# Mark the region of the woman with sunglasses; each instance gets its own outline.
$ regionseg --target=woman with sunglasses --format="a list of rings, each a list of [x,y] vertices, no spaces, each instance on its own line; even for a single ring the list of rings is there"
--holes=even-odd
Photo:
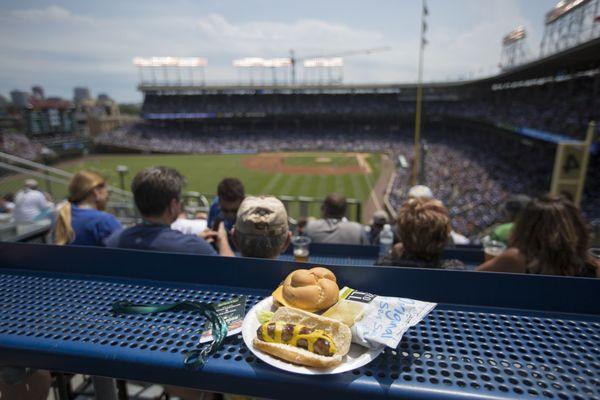
[[[65,205],[60,209],[54,229],[54,242],[59,245],[75,245],[104,246],[104,239],[114,232],[122,228],[121,224],[114,216],[103,211],[106,207],[109,196],[105,178],[94,171],[81,170],[73,176],[69,184],[69,197]]]

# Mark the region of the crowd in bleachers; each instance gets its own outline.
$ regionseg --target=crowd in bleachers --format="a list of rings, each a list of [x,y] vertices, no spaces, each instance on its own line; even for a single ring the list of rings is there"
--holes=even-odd
[[[276,116],[309,115],[364,114],[375,115],[395,113],[399,111],[408,113],[415,108],[413,101],[399,102],[397,94],[364,94],[358,95],[336,94],[278,94],[230,95],[223,94],[205,95],[158,95],[148,94],[145,98],[141,113],[145,116],[156,114],[205,114],[204,117],[229,116],[242,116],[263,115]]]
[[[499,221],[502,217],[501,206],[510,194],[524,193],[533,195],[548,191],[554,158],[554,148],[541,143],[525,144],[511,136],[493,135],[482,132],[454,131],[450,134],[438,131],[428,131],[425,136],[427,140],[425,160],[425,182],[449,209],[454,229],[474,239],[488,227]],[[300,134],[291,134],[287,132],[225,132],[210,134],[196,134],[191,124],[181,127],[174,125],[162,126],[142,123],[131,127],[109,133],[98,138],[98,143],[110,145],[117,143],[137,150],[182,153],[230,153],[304,150],[386,152],[394,156],[412,154],[412,144],[410,135],[397,132],[377,132],[362,130],[352,133],[333,132],[323,133],[307,130]],[[596,158],[593,157],[583,204],[584,212],[590,217],[600,215],[600,189]],[[410,170],[399,168],[389,200],[395,208],[405,200]]]
[[[589,121],[600,121],[600,97],[594,91],[593,79],[587,78],[580,78],[559,83],[502,90],[491,92],[482,99],[473,98],[474,101],[467,101],[462,104],[460,111],[450,110],[459,115],[487,120],[499,124],[508,124],[518,127],[524,127],[548,131],[583,139]]]
[[[148,152],[177,153],[246,153],[297,150],[321,150],[366,152],[371,151],[384,151],[399,138],[397,133],[376,133],[363,130],[353,133],[332,130],[324,132],[316,129],[303,129],[301,135],[296,135],[287,130],[250,132],[245,129],[239,129],[203,134],[199,134],[198,130],[192,124],[181,127],[175,124],[165,126],[153,124],[138,123],[134,125],[100,135],[96,140],[97,144],[114,147],[119,147]]]
[[[468,88],[425,88],[423,111],[427,118],[447,116],[475,119],[521,128],[531,128],[581,138],[589,121],[600,119],[600,96],[594,95],[594,80],[588,76],[559,82],[493,91],[488,86]],[[157,118],[174,118],[182,114],[196,114],[195,118],[249,117],[254,116],[318,118],[322,116],[365,116],[378,117],[382,116],[409,117],[416,113],[413,89],[403,89],[396,93],[355,93],[349,94],[295,93],[291,94],[269,93],[260,93],[240,95],[216,94],[206,95],[167,95],[147,94],[142,109],[142,116]]]
[[[551,148],[542,146],[530,147],[512,138],[472,133],[465,133],[449,136],[438,133],[428,135],[429,140],[425,147],[425,182],[432,190],[436,197],[442,200],[450,210],[454,228],[470,237],[475,236],[502,218],[501,206],[510,194],[525,193],[534,195],[544,192],[549,188],[554,154]],[[389,199],[396,208],[406,199],[406,191],[396,190]],[[402,183],[408,181],[410,172],[408,169],[399,169],[394,188],[402,187]],[[590,181],[590,185],[596,184]]]
[[[27,136],[23,134],[11,132],[0,132],[0,152],[3,152],[30,160],[36,160],[40,159],[44,145],[34,140],[32,140]]]

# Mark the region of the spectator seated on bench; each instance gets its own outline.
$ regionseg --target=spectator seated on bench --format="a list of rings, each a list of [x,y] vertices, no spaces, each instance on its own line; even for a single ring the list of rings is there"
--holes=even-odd
[[[54,243],[60,245],[71,244],[75,245],[104,246],[104,240],[114,232],[122,229],[120,222],[112,215],[104,212],[109,196],[105,178],[96,172],[83,170],[76,173],[71,180],[68,187],[69,193],[68,201],[61,207],[54,228]]]
[[[478,267],[476,271],[505,272],[536,274],[587,277],[596,277],[598,273],[598,266],[588,253],[589,239],[589,232],[580,212],[572,202],[562,197],[554,197],[547,196],[530,201],[518,217],[513,231],[510,237],[508,249],[501,254]]]
[[[400,209],[397,221],[397,229],[400,240],[392,249],[391,254],[378,260],[376,265],[385,265],[424,268],[464,269],[464,264],[458,260],[442,260],[441,255],[450,240],[450,218],[447,210],[440,201],[419,197],[407,200]]]
[[[233,235],[234,241],[242,256],[260,258],[275,259],[288,248],[291,238],[291,233],[288,226],[288,216],[283,204],[279,199],[269,196],[247,197],[241,204],[238,211]]]
[[[134,178],[131,186],[135,203],[143,218],[143,222],[137,225],[115,233],[106,240],[106,246],[112,247],[172,252],[191,253],[202,255],[218,255],[207,241],[214,241],[221,256],[233,256],[234,254],[229,245],[226,232],[222,222],[219,225],[218,231],[207,230],[198,235],[190,235],[171,229],[170,225],[180,216],[182,203],[181,198],[182,189],[185,185],[185,179],[177,170],[167,167],[149,167],[139,172]]]
[[[347,209],[347,202],[345,197],[336,193],[334,193],[327,196],[321,207],[322,219],[314,220],[309,220],[303,231],[305,235],[309,237],[313,243],[333,243],[363,245],[369,244],[367,236],[361,224],[354,222],[348,221],[345,217]]]

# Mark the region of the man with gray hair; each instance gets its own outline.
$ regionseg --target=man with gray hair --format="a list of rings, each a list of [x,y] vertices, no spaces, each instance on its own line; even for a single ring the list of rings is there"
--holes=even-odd
[[[239,207],[233,232],[233,239],[242,256],[247,257],[274,259],[288,248],[292,236],[288,226],[288,217],[283,203],[275,197],[269,196],[261,196],[259,197],[246,197]]]

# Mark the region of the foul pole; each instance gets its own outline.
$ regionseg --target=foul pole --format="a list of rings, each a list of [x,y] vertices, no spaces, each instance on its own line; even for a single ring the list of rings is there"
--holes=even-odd
[[[413,155],[413,167],[411,181],[411,185],[415,185],[419,183],[420,177],[421,147],[420,141],[421,133],[422,105],[423,86],[422,82],[423,76],[423,67],[424,49],[427,42],[425,37],[425,33],[427,29],[426,20],[425,18],[428,14],[428,9],[425,0],[422,3],[421,30],[419,52],[418,77],[417,84],[416,109],[415,118],[414,148]]]

